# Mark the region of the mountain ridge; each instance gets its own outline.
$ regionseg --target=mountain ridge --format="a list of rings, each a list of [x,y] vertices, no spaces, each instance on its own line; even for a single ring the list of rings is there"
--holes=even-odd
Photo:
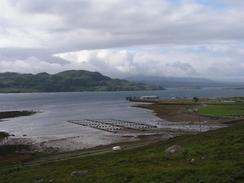
[[[22,93],[31,92],[69,92],[92,91],[125,91],[148,90],[162,90],[163,88],[157,85],[152,85],[135,82],[119,79],[113,79],[98,72],[94,72],[83,70],[68,70],[53,74],[49,74],[45,72],[35,74],[10,72],[0,73],[0,93],[15,93],[24,92]]]
[[[238,82],[218,81],[204,78],[192,77],[173,77],[153,76],[147,76],[141,75],[143,76],[138,75],[137,76],[133,76],[125,78],[127,80],[134,82],[142,82],[146,84],[150,84],[162,86],[167,88],[174,87],[187,87],[191,88],[200,87],[234,87],[243,86],[243,83],[239,82]]]

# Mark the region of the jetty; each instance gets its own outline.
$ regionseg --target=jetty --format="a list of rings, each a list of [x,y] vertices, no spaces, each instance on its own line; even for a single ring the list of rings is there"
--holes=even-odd
[[[84,119],[82,120],[68,120],[67,122],[71,123],[88,127],[106,131],[108,132],[117,133],[120,131],[126,131],[130,130],[143,131],[153,129],[157,129],[157,126],[138,122],[126,121],[127,120],[109,119]]]
[[[158,102],[159,101],[159,97],[157,96],[128,96],[130,97],[126,97],[126,100],[134,102]]]

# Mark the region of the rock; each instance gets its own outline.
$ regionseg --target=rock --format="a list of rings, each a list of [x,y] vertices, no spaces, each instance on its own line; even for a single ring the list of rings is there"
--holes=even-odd
[[[71,176],[84,176],[88,174],[88,170],[81,170],[79,171],[73,171],[71,174]]]
[[[193,158],[189,159],[186,161],[191,164],[193,164],[197,161]]]
[[[119,146],[115,146],[111,149],[114,151],[118,151],[121,150],[121,147]]]
[[[165,156],[170,159],[171,158],[182,153],[183,153],[184,150],[182,146],[178,145],[173,145],[169,147],[165,150]]]
[[[193,157],[190,161],[191,164],[195,163],[195,159]]]
[[[44,182],[44,179],[42,178],[40,178],[36,180],[35,183],[40,183]]]
[[[203,156],[202,155],[201,160],[205,160],[206,158],[206,156]]]

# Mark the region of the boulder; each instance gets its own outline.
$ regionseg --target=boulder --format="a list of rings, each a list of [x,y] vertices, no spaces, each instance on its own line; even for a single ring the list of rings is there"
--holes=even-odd
[[[178,145],[173,145],[169,147],[165,150],[165,157],[169,159],[173,158],[174,157],[183,153],[184,152],[184,148],[182,146]]]
[[[35,183],[40,183],[44,182],[44,179],[43,178],[39,178],[35,180]]]
[[[195,159],[193,158],[192,158],[187,161],[191,164],[194,164],[195,163]]]
[[[88,174],[88,170],[78,170],[80,171],[75,171],[71,172],[71,176],[84,176]]]
[[[111,149],[114,151],[118,151],[121,150],[121,147],[119,146],[115,146]]]

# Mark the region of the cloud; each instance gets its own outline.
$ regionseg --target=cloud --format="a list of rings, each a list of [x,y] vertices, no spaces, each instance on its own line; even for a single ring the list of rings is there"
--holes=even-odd
[[[50,1],[44,0],[0,0],[0,71],[36,72],[47,71],[52,73],[67,69],[81,69],[96,70],[114,77],[123,77],[134,74],[159,75],[188,76],[222,78],[242,78],[243,60],[244,19],[243,0],[218,0],[214,1],[204,0],[137,0],[133,1],[127,0],[54,0]]]
[[[35,56],[28,56],[29,51],[25,52],[16,50],[14,52],[20,52],[17,59],[12,55],[12,51],[7,50],[1,53],[0,62],[0,72],[9,71],[16,72],[33,73],[44,72],[55,73],[66,70],[73,69],[80,69],[100,72],[109,76],[123,78],[135,75],[162,76],[191,77],[199,77],[210,78],[220,80],[239,80],[244,79],[244,75],[243,71],[244,67],[244,46],[233,44],[228,45],[224,44],[214,44],[208,45],[184,46],[177,46],[173,45],[163,46],[133,47],[128,48],[85,50],[74,52],[62,53],[56,54],[50,57],[48,52],[36,50],[32,50]]]
[[[0,23],[5,25],[0,30],[2,33],[0,37],[2,47],[37,47],[46,48],[58,51],[70,51],[86,49],[93,49],[136,45],[149,44],[166,44],[170,43],[177,44],[194,44],[197,42],[207,42],[229,40],[239,40],[244,38],[243,32],[244,26],[242,23],[244,19],[244,12],[236,6],[230,6],[237,4],[230,1],[225,1],[230,8],[220,9],[211,7],[211,1],[207,4],[196,0],[183,0],[175,6],[167,0],[152,0],[141,1],[137,0],[133,1],[125,0],[60,0],[47,1],[39,0],[0,0],[1,18]]]
[[[45,71],[51,73],[53,73],[57,71],[58,70],[62,70],[62,65],[55,63],[50,63],[37,59],[39,58],[32,57],[30,57],[24,60],[6,61],[0,61],[0,71],[3,72],[9,71],[13,72],[26,73],[37,73]]]
[[[89,50],[66,53],[55,55],[63,59],[69,60],[71,65],[75,65],[75,68],[86,69],[101,72],[114,77],[123,77],[135,75],[173,76],[182,77],[200,77],[229,80],[242,79],[244,78],[243,68],[244,62],[243,58],[244,54],[244,47],[239,47],[240,45],[233,44],[231,45],[201,45],[193,47],[191,46],[177,46],[179,47],[172,46],[162,47],[162,46],[138,49],[134,50],[114,50],[110,49],[102,50]]]

